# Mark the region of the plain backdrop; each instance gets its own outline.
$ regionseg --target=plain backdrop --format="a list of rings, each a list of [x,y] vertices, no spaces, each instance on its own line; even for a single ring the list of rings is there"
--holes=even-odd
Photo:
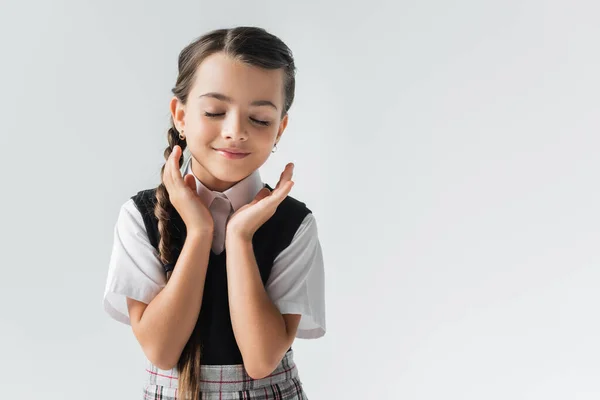
[[[296,162],[294,196],[307,203],[316,215],[326,264],[327,336],[318,340],[298,340],[293,347],[309,399],[499,400],[504,399],[598,399],[600,395],[600,268],[600,128],[600,4],[593,1],[303,1],[2,1],[0,12],[0,104],[2,157],[0,315],[0,397],[9,399],[142,399],[143,355],[129,327],[108,318],[101,305],[118,209],[131,195],[158,184],[168,125],[168,106],[179,51],[194,38],[214,28],[256,24],[281,37],[293,50],[298,67],[296,100],[290,112],[290,123],[278,150],[260,171],[265,181],[273,185],[286,162]]]

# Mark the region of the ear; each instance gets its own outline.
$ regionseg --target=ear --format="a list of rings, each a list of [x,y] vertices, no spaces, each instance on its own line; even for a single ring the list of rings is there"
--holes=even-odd
[[[276,138],[275,143],[278,143],[281,137],[287,126],[288,122],[288,115],[290,114],[286,114],[281,121]]]
[[[185,129],[185,105],[175,96],[173,96],[170,102],[170,107],[171,114],[175,127],[180,132]]]

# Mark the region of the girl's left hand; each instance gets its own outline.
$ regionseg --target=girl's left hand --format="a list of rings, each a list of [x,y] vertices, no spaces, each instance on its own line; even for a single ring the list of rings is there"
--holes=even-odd
[[[254,234],[261,226],[273,216],[278,206],[287,196],[291,190],[294,184],[292,179],[294,164],[289,162],[285,167],[275,188],[272,192],[266,187],[260,190],[251,203],[243,206],[239,209],[230,217],[226,230],[226,237],[229,238],[233,236],[244,240],[251,241]]]

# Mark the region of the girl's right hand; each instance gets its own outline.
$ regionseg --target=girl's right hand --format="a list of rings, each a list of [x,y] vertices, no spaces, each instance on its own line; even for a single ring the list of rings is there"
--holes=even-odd
[[[169,194],[170,201],[177,211],[185,223],[188,234],[191,231],[201,233],[212,233],[214,229],[214,221],[210,212],[198,195],[196,189],[196,182],[194,177],[191,173],[182,178],[179,163],[182,152],[181,147],[176,145],[166,163],[163,173],[163,182]]]

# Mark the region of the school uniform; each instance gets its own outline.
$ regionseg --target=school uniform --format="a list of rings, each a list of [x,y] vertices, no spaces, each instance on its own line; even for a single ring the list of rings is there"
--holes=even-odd
[[[200,390],[204,399],[306,399],[290,347],[277,369],[268,377],[256,380],[249,377],[243,367],[241,354],[234,337],[229,310],[227,283],[225,234],[228,218],[243,205],[248,204],[265,185],[262,181],[259,172],[255,172],[223,193],[211,191],[196,178],[197,193],[212,215],[215,225],[198,325],[202,345]],[[315,219],[304,203],[288,196],[279,206],[273,216],[254,234],[253,247],[261,278],[269,297],[282,314],[302,314],[296,337],[308,339],[319,338],[325,334],[324,265]],[[175,262],[164,266],[158,257],[158,223],[153,213],[155,201],[155,188],[138,192],[122,205],[114,230],[114,240],[104,295],[104,307],[109,316],[125,324],[130,324],[126,301],[128,297],[148,304],[167,283],[166,275],[173,270]],[[177,392],[178,372],[176,368],[167,371],[159,369],[148,360],[147,377],[144,387],[145,399],[174,400]],[[186,227],[178,213],[173,211],[172,250],[176,258],[182,248],[185,238]],[[183,175],[191,173],[191,157],[182,166]]]

